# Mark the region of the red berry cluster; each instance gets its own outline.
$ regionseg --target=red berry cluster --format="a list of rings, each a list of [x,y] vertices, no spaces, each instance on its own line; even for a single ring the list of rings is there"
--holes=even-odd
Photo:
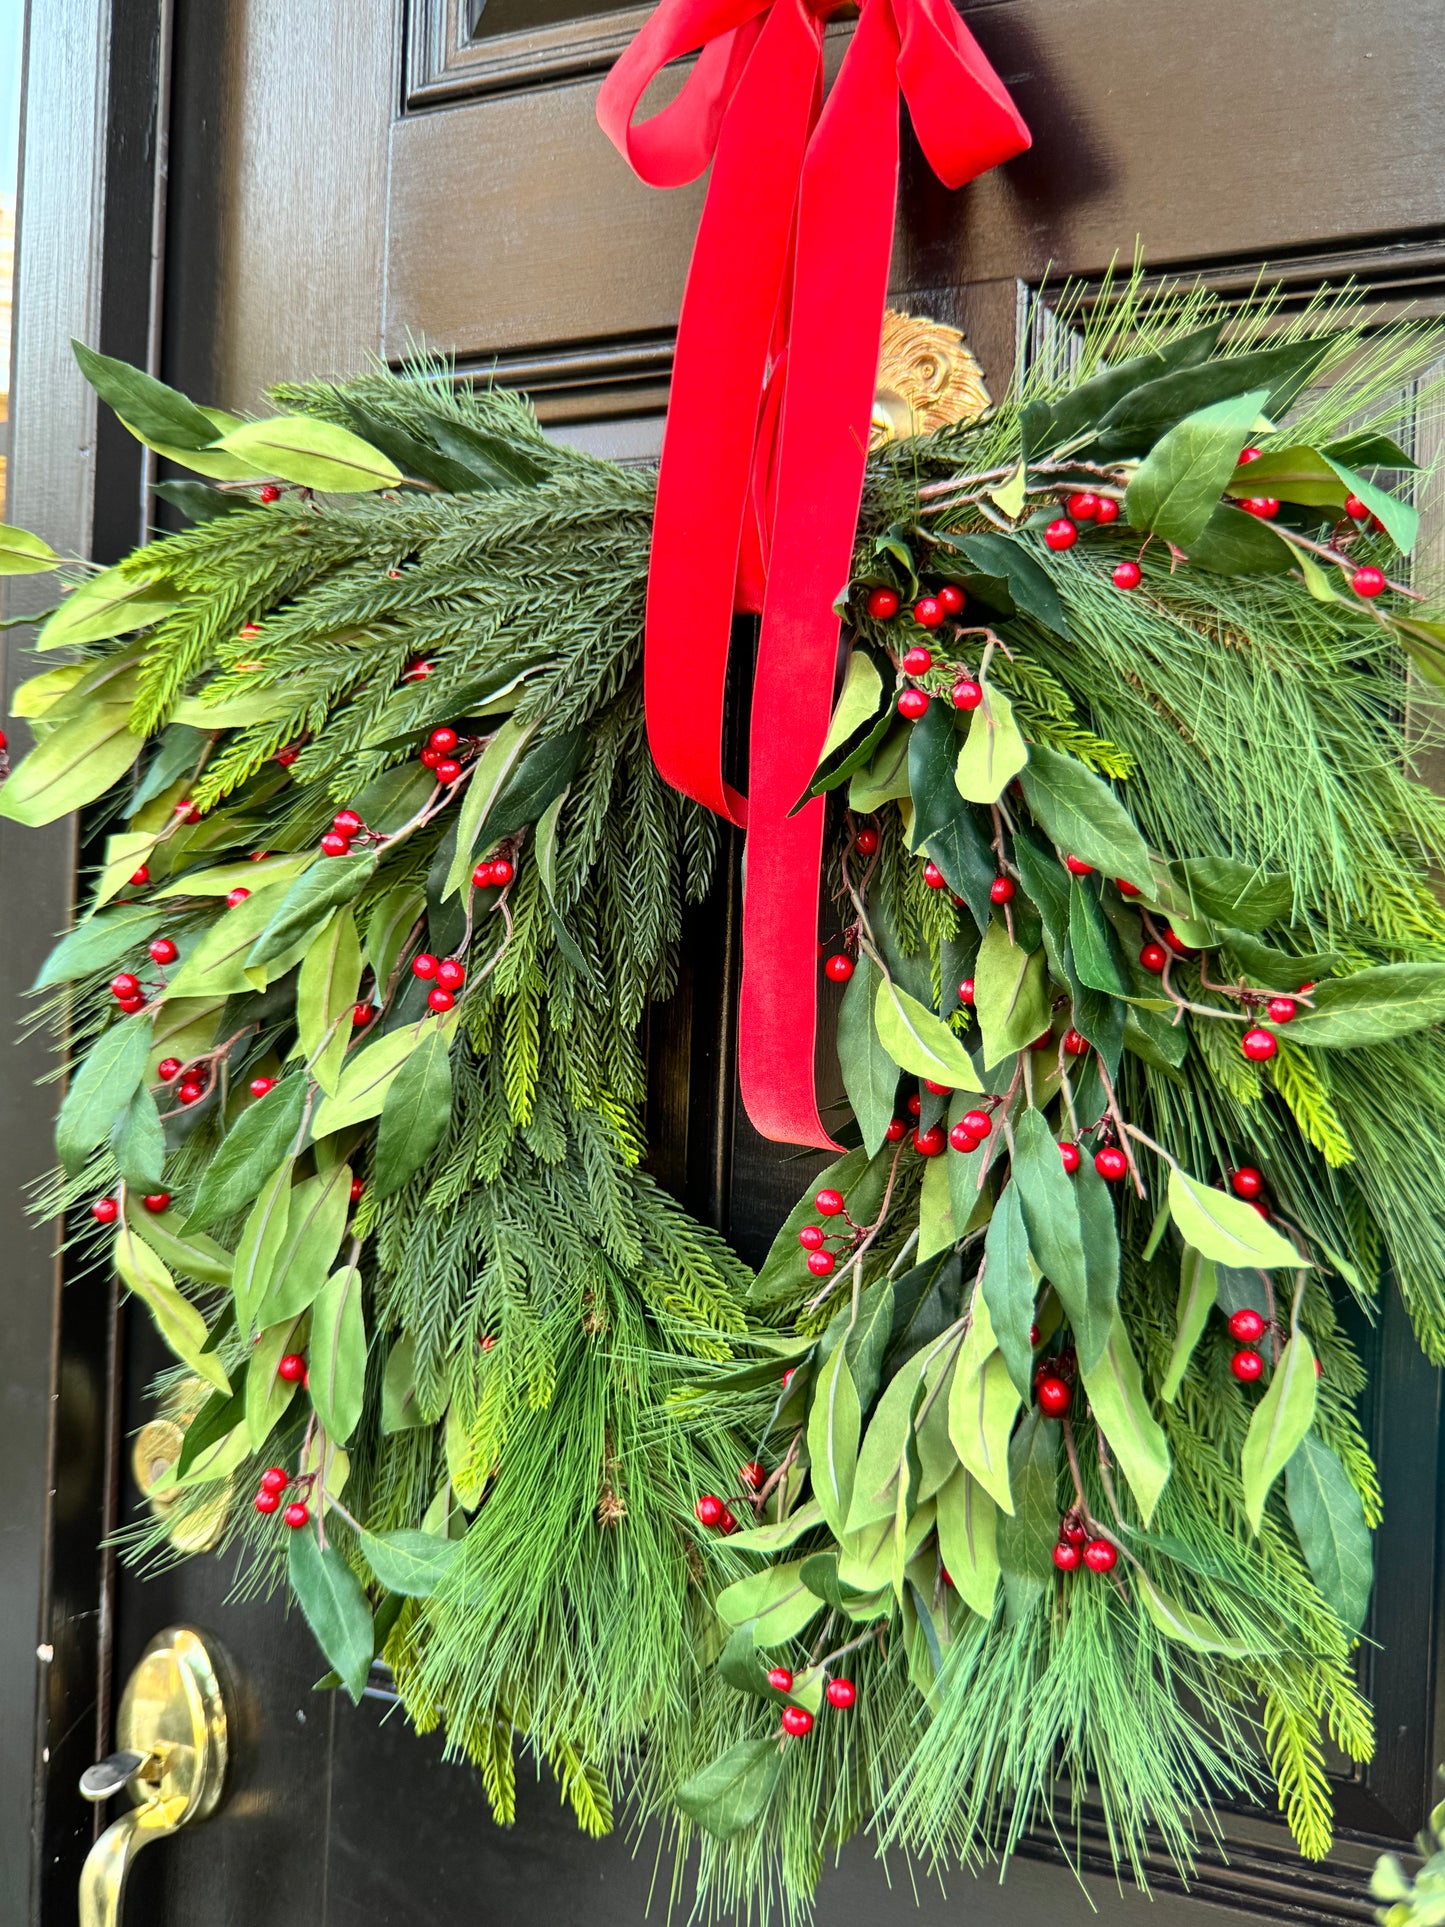
[[[417,979],[432,983],[427,999],[428,1005],[434,1012],[442,1013],[453,1008],[457,992],[464,986],[466,972],[463,962],[455,957],[440,959],[428,952],[422,952],[412,961],[412,973]]]
[[[820,1216],[828,1219],[841,1218],[848,1229],[827,1231],[819,1223],[802,1226],[798,1234],[800,1244],[807,1254],[807,1267],[815,1276],[824,1277],[833,1271],[838,1259],[854,1246],[864,1233],[849,1217],[843,1195],[833,1188],[823,1187],[815,1196],[814,1205]]]
[[[337,857],[349,854],[354,840],[359,837],[367,841],[377,840],[372,832],[367,829],[358,813],[354,809],[346,808],[334,815],[332,829],[320,838],[320,848],[326,856]]]
[[[815,1723],[813,1714],[802,1706],[790,1705],[784,1708],[781,1715],[782,1729],[788,1737],[803,1738],[812,1730]],[[828,1681],[825,1688],[825,1696],[830,1706],[839,1710],[849,1710],[857,1701],[857,1688],[852,1680],[841,1675]],[[794,1674],[790,1668],[779,1665],[770,1669],[766,1677],[769,1686],[779,1693],[788,1694],[794,1689]]]
[[[462,738],[454,727],[446,725],[432,730],[427,743],[420,752],[419,761],[434,773],[438,783],[445,786],[454,783],[460,778],[466,763],[474,753],[475,745],[471,739]]]
[[[514,864],[507,856],[496,856],[479,862],[472,872],[472,884],[478,888],[494,887],[503,889],[512,882],[515,874]]]
[[[1112,1570],[1117,1561],[1117,1549],[1111,1540],[1091,1532],[1079,1509],[1075,1506],[1061,1521],[1058,1539],[1053,1549],[1053,1563],[1060,1572],[1072,1572],[1083,1566],[1091,1572],[1103,1574]]]
[[[1243,1347],[1230,1358],[1230,1369],[1235,1378],[1244,1383],[1254,1382],[1261,1376],[1265,1364],[1259,1352],[1251,1348],[1266,1334],[1267,1324],[1263,1316],[1253,1308],[1246,1307],[1238,1310],[1229,1317],[1227,1326],[1230,1336]]]
[[[290,1477],[283,1468],[274,1465],[262,1474],[258,1491],[253,1502],[256,1511],[263,1514],[272,1514],[280,1507],[282,1495],[291,1483]],[[287,1504],[282,1515],[285,1525],[292,1530],[300,1529],[308,1523],[310,1517],[309,1506],[299,1499]]]

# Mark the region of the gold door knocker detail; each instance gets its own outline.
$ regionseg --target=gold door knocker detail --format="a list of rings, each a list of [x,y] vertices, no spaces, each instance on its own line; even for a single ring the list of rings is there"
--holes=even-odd
[[[126,1880],[137,1852],[148,1843],[212,1813],[222,1793],[228,1754],[228,1715],[214,1657],[202,1636],[189,1627],[168,1627],[150,1642],[125,1687],[116,1721],[116,1752],[81,1776],[83,1797],[99,1803],[124,1788],[136,1805],[109,1826],[89,1852],[80,1878],[79,1927],[118,1927]]]
[[[885,313],[869,447],[873,451],[895,440],[928,433],[947,424],[976,419],[992,404],[980,367],[957,328],[890,309]]]

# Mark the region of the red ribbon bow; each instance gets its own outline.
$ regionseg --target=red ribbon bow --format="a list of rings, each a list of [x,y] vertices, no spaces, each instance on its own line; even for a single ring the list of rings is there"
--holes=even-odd
[[[739,1054],[743,1101],[756,1128],[773,1139],[831,1147],[817,1108],[813,1067],[818,973],[815,911],[825,811],[823,798],[788,817],[812,776],[831,716],[840,623],[832,604],[847,585],[864,475],[892,241],[898,174],[900,85],[929,164],[953,188],[1027,148],[1030,138],[1008,94],[947,0],[861,0],[860,19],[825,102],[822,13],[799,0],[663,0],[602,85],[598,121],[640,177],[654,186],[679,186],[713,166],[680,318],[651,552],[644,676],[649,745],[666,780],[748,832]],[[746,801],[723,777],[723,712],[733,608],[761,609]],[[647,86],[668,62],[701,49],[697,64],[674,103],[635,126],[632,117]]]

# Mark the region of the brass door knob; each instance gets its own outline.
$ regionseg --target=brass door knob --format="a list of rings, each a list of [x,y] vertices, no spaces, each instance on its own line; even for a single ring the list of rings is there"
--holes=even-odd
[[[221,1796],[227,1763],[227,1712],[216,1663],[202,1636],[188,1627],[168,1627],[150,1642],[126,1686],[116,1720],[117,1751],[81,1776],[81,1791],[85,1798],[100,1802],[124,1787],[136,1805],[104,1831],[87,1856],[80,1882],[79,1927],[118,1927],[126,1879],[137,1852],[147,1843],[210,1815]]]

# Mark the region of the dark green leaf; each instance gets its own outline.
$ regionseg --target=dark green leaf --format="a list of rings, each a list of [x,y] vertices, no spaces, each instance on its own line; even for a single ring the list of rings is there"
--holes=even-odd
[[[1100,1331],[1090,1298],[1079,1198],[1073,1179],[1065,1172],[1054,1133],[1041,1111],[1026,1109],[1015,1127],[1014,1180],[1020,1191],[1020,1203],[1030,1249],[1041,1272],[1054,1287],[1073,1328],[1081,1358],[1097,1356],[1107,1337],[1107,1325]]]
[[[379,1124],[373,1183],[383,1198],[400,1189],[427,1159],[445,1134],[451,1113],[450,1037],[433,1029],[402,1064],[386,1096]]]
[[[1227,504],[1217,505],[1205,527],[1189,546],[1189,560],[1196,566],[1216,574],[1235,575],[1282,573],[1295,564],[1295,552],[1270,523]]]
[[[1172,1466],[1167,1440],[1152,1411],[1143,1384],[1141,1371],[1122,1317],[1116,1316],[1101,1357],[1092,1369],[1081,1374],[1091,1411],[1137,1501],[1144,1524],[1149,1525]]]
[[[1165,1378],[1160,1389],[1160,1397],[1165,1404],[1173,1402],[1218,1296],[1218,1266],[1187,1246],[1181,1257],[1180,1282],[1175,1315],[1175,1340]]]
[[[354,429],[369,445],[382,451],[406,476],[432,482],[448,492],[463,493],[495,487],[498,479],[494,473],[483,475],[475,464],[466,465],[450,458],[435,447],[357,403],[343,397],[343,405]]]
[[[1128,996],[1130,979],[1115,929],[1104,913],[1100,902],[1099,887],[1094,879],[1074,877],[1070,880],[1069,953],[1075,971],[1081,983],[1109,997],[1118,998]]]
[[[97,1039],[72,1080],[58,1117],[55,1136],[56,1150],[66,1170],[74,1176],[91,1152],[108,1139],[145,1075],[150,1050],[151,1024],[134,1017],[120,1017]]]
[[[1062,601],[1049,574],[1021,539],[995,531],[984,531],[956,538],[943,538],[946,545],[960,551],[985,574],[1003,578],[1018,610],[1030,616],[1059,637],[1072,639]]]
[[[134,1090],[130,1102],[117,1120],[111,1135],[111,1146],[121,1173],[128,1186],[143,1192],[154,1192],[159,1188],[165,1161],[165,1137],[155,1100],[143,1083]]]
[[[1109,786],[1077,759],[1035,743],[1020,778],[1027,806],[1063,856],[1076,855],[1112,877],[1121,877],[1147,890],[1153,884],[1146,845],[1130,817]]]
[[[316,1414],[331,1441],[344,1446],[360,1420],[364,1397],[367,1361],[367,1342],[362,1305],[362,1280],[356,1265],[342,1265],[327,1281],[313,1305],[308,1360],[308,1385]]]
[[[152,492],[177,510],[191,522],[198,523],[251,507],[251,502],[246,496],[225,492],[201,481],[178,480],[151,484]]]
[[[1413,504],[1380,487],[1342,462],[1327,457],[1343,488],[1359,498],[1378,520],[1398,549],[1406,553],[1413,549],[1419,532],[1419,512]]]
[[[892,1595],[872,1595],[841,1580],[838,1574],[838,1559],[835,1552],[823,1552],[804,1559],[799,1576],[810,1592],[840,1612],[855,1611],[863,1602],[878,1601],[878,1616],[886,1611]],[[865,1610],[861,1617],[875,1616]]]
[[[709,1833],[720,1839],[730,1838],[759,1820],[771,1801],[781,1772],[783,1754],[774,1738],[741,1741],[676,1790],[674,1798],[681,1810]]]
[[[751,1625],[744,1625],[730,1635],[717,1662],[718,1673],[735,1690],[776,1705],[783,1703],[786,1698],[769,1685],[767,1679],[767,1664],[754,1644]]]
[[[1309,953],[1294,955],[1234,930],[1221,932],[1223,940],[1250,984],[1283,991],[1296,991],[1305,982],[1317,983],[1338,967],[1342,960],[1340,953]]]
[[[410,1334],[402,1334],[396,1340],[389,1353],[383,1379],[381,1429],[384,1436],[424,1426],[432,1422],[419,1408],[415,1380],[415,1340]]]
[[[1313,1009],[1302,1009],[1288,1030],[1291,1041],[1314,1046],[1352,1048],[1385,1041],[1445,1021],[1445,963],[1386,964],[1320,983],[1312,993]]]
[[[32,987],[37,990],[97,973],[117,963],[146,940],[159,928],[166,915],[164,908],[147,904],[127,904],[83,920],[56,945],[44,963]]]
[[[1240,1468],[1246,1514],[1252,1529],[1258,1533],[1271,1487],[1310,1430],[1314,1420],[1318,1388],[1315,1356],[1306,1336],[1293,1324],[1267,1389],[1253,1413],[1242,1451]]]
[[[1043,948],[1031,953],[1011,941],[1003,924],[994,920],[985,933],[978,955],[975,976],[975,1010],[984,1043],[986,1069],[1027,1046],[1049,1026],[1050,1004]]]
[[[1274,923],[1287,923],[1293,915],[1294,893],[1289,877],[1223,857],[1185,860],[1171,865],[1171,872],[1188,898],[1194,915],[1252,932]]]
[[[1332,338],[1318,338],[1233,356],[1221,357],[1165,375],[1131,390],[1102,417],[1093,452],[1108,459],[1145,454],[1161,436],[1186,416],[1215,403],[1256,390],[1264,390],[1260,413],[1279,417],[1320,366],[1339,346]]]
[[[833,1348],[830,1340],[842,1343],[857,1396],[863,1411],[870,1406],[878,1390],[884,1357],[895,1334],[895,1298],[893,1284],[886,1277],[871,1284],[860,1296],[856,1318],[852,1317],[851,1306],[844,1308],[833,1320],[819,1345],[819,1363],[828,1358]]]
[[[326,1173],[297,1182],[290,1194],[285,1235],[276,1249],[267,1287],[254,1314],[263,1328],[299,1315],[318,1301],[341,1245],[350,1201],[351,1171],[342,1163]]]
[[[1088,1318],[1082,1328],[1071,1319],[1081,1371],[1091,1370],[1101,1354],[1116,1314],[1120,1271],[1120,1250],[1112,1192],[1086,1155],[1071,1182],[1078,1205],[1087,1283]]]
[[[982,1289],[991,1324],[1012,1380],[1022,1396],[1029,1396],[1033,1369],[1033,1349],[1029,1333],[1034,1317],[1037,1285],[1029,1256],[1029,1245],[1021,1207],[1020,1186],[1014,1181],[1003,1188],[987,1229]]]
[[[432,1596],[440,1587],[461,1548],[461,1542],[423,1531],[406,1529],[377,1533],[363,1531],[359,1534],[361,1549],[378,1580],[390,1592],[403,1597],[423,1598]]]
[[[476,839],[493,843],[536,821],[550,804],[568,787],[577,769],[587,738],[585,730],[578,729],[534,743],[524,753],[479,825]]]
[[[1377,431],[1366,429],[1325,444],[1322,453],[1353,468],[1378,468],[1416,470],[1419,466],[1392,438]]]
[[[1166,541],[1187,550],[1208,526],[1221,493],[1235,472],[1238,459],[1266,396],[1261,388],[1214,403],[1190,413],[1163,434],[1129,482],[1125,500],[1126,517],[1134,527],[1155,532]]]
[[[1024,446],[1030,458],[1055,450],[1089,432],[1132,392],[1175,371],[1207,361],[1217,343],[1223,323],[1216,322],[1166,345],[1163,349],[1109,366],[1055,398],[1030,402],[1021,413]]]
[[[893,1117],[899,1070],[878,1038],[873,1021],[873,1003],[880,979],[876,965],[865,955],[860,955],[853,975],[844,992],[838,1016],[837,1050],[844,1087],[871,1157],[882,1146],[887,1126]]]
[[[98,353],[74,339],[70,345],[83,375],[98,395],[141,438],[186,450],[201,450],[216,440],[216,426],[185,395],[129,364]]]
[[[314,1532],[308,1528],[289,1533],[288,1568],[291,1587],[315,1638],[354,1702],[359,1702],[366,1684],[375,1646],[372,1616],[359,1580],[333,1546],[321,1547]]]
[[[295,947],[337,904],[354,902],[376,869],[378,859],[373,853],[353,856],[321,857],[294,880],[245,959],[247,968],[259,967]]]
[[[539,445],[535,454],[468,424],[433,417],[431,433],[443,452],[481,479],[500,485],[533,486],[545,479],[548,469],[545,444]]]
[[[1302,1439],[1286,1466],[1286,1503],[1302,1553],[1323,1596],[1348,1630],[1357,1633],[1365,1620],[1373,1578],[1372,1543],[1361,1500],[1338,1456],[1316,1437],[1309,1434]]]
[[[1061,1425],[1035,1408],[1026,1412],[1011,1440],[1009,1450],[1009,1482],[1015,1505],[1014,1514],[999,1513],[995,1540],[1003,1579],[1008,1624],[1015,1625],[1028,1616],[1043,1599],[1053,1574],[1052,1551],[1059,1532],[1058,1473]]]
[[[907,1360],[936,1338],[960,1316],[962,1289],[962,1257],[957,1251],[940,1252],[903,1275],[892,1288],[892,1322],[882,1366],[863,1399],[865,1409],[879,1383],[889,1383]],[[854,1370],[861,1394],[864,1382],[860,1362],[855,1361]]]
[[[251,1205],[263,1185],[290,1150],[298,1130],[305,1101],[306,1079],[292,1074],[244,1110],[207,1165],[185,1227],[188,1232],[200,1229]]]
[[[807,1430],[813,1492],[835,1537],[842,1539],[851,1502],[861,1429],[859,1398],[847,1361],[846,1345],[837,1345],[819,1369]]]
[[[246,1359],[230,1373],[234,1388],[231,1392],[213,1391],[200,1411],[184,1430],[182,1446],[176,1468],[177,1478],[182,1478],[205,1451],[236,1429],[245,1418]]]
[[[960,744],[959,734],[944,703],[936,700],[913,727],[908,746],[909,789],[915,809],[910,848],[926,853],[941,869],[950,888],[963,897],[980,929],[986,927],[990,914],[989,890],[997,873],[997,864],[954,780]]]

